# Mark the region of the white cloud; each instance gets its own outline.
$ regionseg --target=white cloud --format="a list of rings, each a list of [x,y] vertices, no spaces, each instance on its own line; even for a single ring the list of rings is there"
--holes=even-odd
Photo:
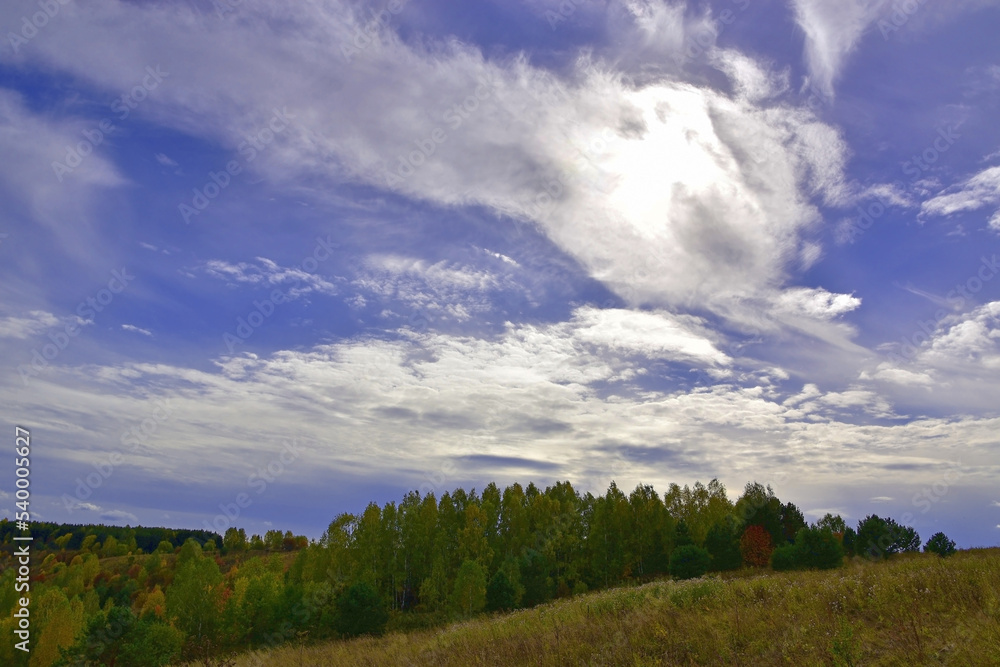
[[[124,330],[132,332],[137,333],[150,337],[152,336],[152,332],[146,329],[138,327],[134,325],[128,324],[122,324],[121,327]]]
[[[79,164],[58,173],[53,165],[57,162],[66,168],[68,147],[81,145],[84,131],[93,133],[97,130],[95,121],[54,120],[48,113],[36,114],[26,106],[20,94],[0,87],[0,140],[0,153],[6,157],[0,163],[0,193],[5,203],[5,213],[13,219],[26,219],[45,227],[59,243],[61,249],[75,259],[90,265],[107,250],[97,246],[95,230],[102,224],[100,218],[94,214],[93,207],[101,192],[127,183],[111,161],[102,155],[101,145],[81,158]]]
[[[861,299],[848,294],[835,294],[821,288],[791,288],[780,293],[777,297],[777,306],[779,311],[795,315],[801,315],[822,320],[830,320],[857,309],[861,304]]]
[[[932,376],[925,372],[917,372],[907,369],[894,367],[890,363],[884,362],[878,366],[875,373],[871,375],[863,374],[861,379],[866,379],[871,378],[902,385],[913,385],[929,387],[934,384],[934,380]]]
[[[938,216],[946,216],[962,212],[976,210],[986,207],[1000,206],[1000,165],[981,171],[955,187],[924,202],[921,207],[921,216],[933,215]],[[989,226],[1000,233],[1000,208],[989,219]]]
[[[316,292],[335,296],[340,292],[336,286],[319,275],[299,268],[288,268],[280,266],[271,260],[263,257],[256,257],[257,263],[241,262],[235,264],[220,260],[210,260],[205,265],[205,269],[208,274],[231,283],[244,283],[262,287],[281,286],[292,283],[285,297],[294,298],[312,292]]]
[[[938,410],[951,408],[966,412],[978,408],[991,411],[996,406],[993,398],[1000,390],[998,375],[1000,368],[1000,300],[977,307],[966,313],[947,315],[937,323],[930,336],[923,330],[918,330],[905,345],[894,343],[884,346],[890,357],[861,373],[860,380],[883,381],[879,388],[897,403],[901,401]]]
[[[31,337],[59,324],[60,320],[52,314],[44,311],[36,310],[29,312],[27,316],[9,316],[0,318],[0,338],[8,338],[25,339]]]
[[[612,309],[582,308],[575,311],[570,328],[574,338],[584,342],[598,345],[620,353],[641,355],[649,359],[661,358],[690,361],[715,365],[726,365],[731,361],[725,354],[718,350],[708,337],[704,324],[695,318],[677,316],[662,312],[648,312]]]
[[[95,504],[87,502],[75,502],[72,507],[72,511],[80,510],[87,511],[97,512],[101,511],[101,507]]]
[[[352,281],[352,286],[366,293],[369,298],[359,295],[362,304],[373,298],[401,301],[410,310],[423,311],[434,317],[443,317],[460,322],[469,321],[473,316],[489,312],[495,308],[494,298],[501,292],[523,293],[524,288],[505,274],[481,270],[445,260],[433,263],[415,258],[397,255],[372,255],[365,259],[358,278]]]
[[[175,167],[179,166],[178,163],[163,153],[156,153],[155,157],[158,163],[164,166],[168,166]]]
[[[834,94],[834,85],[851,53],[855,51],[869,29],[884,39],[896,38],[900,30],[913,31],[935,28],[962,13],[1000,4],[997,0],[951,0],[947,3],[923,2],[915,0],[911,3],[883,0],[792,0],[796,20],[805,37],[805,60],[809,73],[811,87],[825,97],[832,98]]]
[[[948,317],[933,339],[921,347],[918,356],[920,362],[936,368],[954,370],[978,367],[987,372],[994,372],[1000,369],[1000,300],[979,307],[968,314]]]
[[[885,4],[885,0],[793,0],[796,19],[806,38],[805,57],[814,89],[829,98],[833,97],[834,85],[847,57],[857,46],[866,28],[877,18],[880,8]]]
[[[185,85],[163,85],[136,111],[156,121],[233,146],[268,119],[274,107],[287,107],[294,121],[252,166],[273,181],[305,190],[304,182],[336,184],[346,177],[446,206],[478,204],[508,216],[536,222],[557,245],[632,305],[674,308],[696,304],[724,313],[730,300],[769,293],[787,280],[787,268],[817,257],[820,249],[809,237],[820,216],[812,198],[835,204],[846,197],[843,170],[847,150],[838,132],[805,109],[757,102],[785,87],[784,76],[731,51],[712,59],[734,79],[735,96],[660,73],[635,80],[640,65],[621,56],[586,60],[560,80],[522,58],[488,62],[478,51],[454,43],[410,47],[387,29],[376,44],[346,62],[340,47],[353,39],[354,9],[340,2],[310,4],[245,1],[236,20],[198,19],[182,6],[125,5],[74,8],[31,53],[49,64],[115,91],[131,84],[135,73],[122,63],[170,62],[171,78]],[[622,41],[633,54],[677,52],[693,27],[680,4],[630,2],[620,28],[635,39]],[[139,31],[122,53],[91,48],[124,29]],[[411,174],[387,184],[387,176],[415,154],[420,163]],[[415,153],[429,141],[434,150],[429,158]],[[328,185],[314,187],[313,196],[328,196]],[[447,113],[458,104],[469,104],[470,112]],[[436,130],[445,134],[441,144],[429,139]],[[701,28],[712,24],[703,16],[693,21]]]

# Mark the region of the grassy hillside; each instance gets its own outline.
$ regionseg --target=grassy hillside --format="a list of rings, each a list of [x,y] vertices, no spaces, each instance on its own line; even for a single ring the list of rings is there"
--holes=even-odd
[[[926,554],[901,555],[888,562],[872,563],[856,560],[838,570],[783,573],[743,571],[724,578],[706,578],[682,582],[663,581],[585,595],[510,614],[482,617],[440,629],[278,649],[239,656],[237,667],[308,665],[637,665],[714,664],[739,665],[1000,665],[1000,548],[963,551],[948,559]]]

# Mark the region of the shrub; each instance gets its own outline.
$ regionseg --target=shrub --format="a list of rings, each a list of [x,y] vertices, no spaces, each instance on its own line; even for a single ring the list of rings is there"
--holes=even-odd
[[[669,571],[672,576],[678,579],[688,579],[700,577],[707,572],[711,561],[711,556],[707,550],[693,545],[685,545],[675,549],[669,558]]]
[[[383,632],[389,616],[388,611],[374,588],[366,582],[359,582],[346,589],[337,600],[337,611],[335,627],[338,632],[347,637],[353,637],[366,634],[379,635]]]
[[[931,536],[924,546],[924,552],[935,553],[942,557],[946,557],[956,552],[955,542],[951,540],[942,532],[938,532]]]
[[[786,571],[800,568],[799,550],[797,546],[793,544],[787,544],[778,547],[771,553],[771,567],[776,571]]]
[[[804,568],[832,569],[843,565],[844,551],[841,543],[830,529],[812,528],[807,527],[800,530],[796,536],[795,546],[798,552],[798,566]]]

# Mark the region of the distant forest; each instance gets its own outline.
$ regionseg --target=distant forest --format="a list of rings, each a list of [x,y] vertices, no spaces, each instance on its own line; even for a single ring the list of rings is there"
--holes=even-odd
[[[828,514],[810,526],[794,503],[781,501],[768,486],[749,482],[734,503],[718,480],[690,487],[672,484],[662,496],[649,485],[640,485],[627,495],[613,483],[604,495],[580,494],[566,481],[544,489],[513,484],[502,490],[491,483],[480,493],[458,489],[439,496],[408,492],[400,503],[371,504],[360,514],[338,514],[318,542],[276,530],[248,537],[243,529],[229,528],[225,534],[156,528],[32,524],[37,557],[31,573],[32,635],[30,665],[162,665],[284,643],[427,627],[484,612],[524,608],[591,590],[664,577],[689,578],[743,568],[803,569],[840,567],[846,557],[887,558],[896,553],[920,550],[920,538],[912,528],[872,514],[850,528],[841,517]],[[12,637],[16,568],[5,567],[0,584],[0,620],[5,636]],[[0,664],[29,664],[24,654],[5,642],[0,649]],[[923,548],[947,556],[955,544],[939,532]],[[0,520],[0,539],[5,559],[12,550],[13,523]]]

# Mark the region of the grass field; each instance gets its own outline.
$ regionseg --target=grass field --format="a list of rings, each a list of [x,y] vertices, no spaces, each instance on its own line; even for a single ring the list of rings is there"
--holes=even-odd
[[[239,656],[237,667],[311,665],[628,665],[632,666],[709,664],[750,665],[1000,665],[1000,548],[963,551],[948,559],[926,554],[896,556],[890,562],[872,563],[856,560],[837,570],[783,573],[743,571],[731,576],[678,582],[660,581],[639,586],[592,593],[509,614],[484,616],[436,629],[339,642],[284,647]]]

